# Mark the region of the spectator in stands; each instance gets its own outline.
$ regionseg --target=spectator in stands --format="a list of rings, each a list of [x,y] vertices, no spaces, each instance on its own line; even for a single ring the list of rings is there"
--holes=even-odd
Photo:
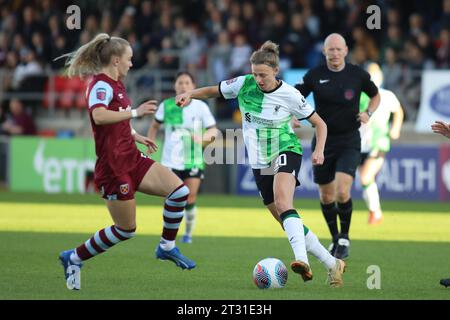
[[[424,26],[423,17],[418,13],[414,13],[409,16],[409,26],[408,30],[411,37],[416,38],[418,37],[420,33],[424,32]]]
[[[23,11],[23,21],[21,24],[21,33],[24,37],[25,42],[29,45],[31,45],[32,41],[32,34],[37,31],[42,31],[42,25],[35,14],[35,10],[30,6],[26,6]]]
[[[161,48],[160,55],[160,66],[162,69],[171,70],[175,70],[179,68],[179,59],[176,51],[173,47],[171,38],[169,37],[164,37],[161,42],[162,50]]]
[[[387,47],[384,53],[384,62],[382,65],[382,69],[384,77],[384,81],[383,86],[385,89],[397,92],[399,91],[402,79],[402,68],[401,64],[397,60],[397,55],[394,49],[390,47]]]
[[[415,120],[420,103],[421,89],[421,79],[422,71],[426,69],[431,69],[434,63],[430,60],[425,58],[423,53],[416,43],[409,41],[405,45],[405,56],[406,58],[402,85],[403,95],[405,100],[404,107],[406,107],[406,115],[408,120]]]
[[[286,53],[290,60],[292,68],[306,68],[306,54],[311,46],[312,42],[312,38],[309,31],[305,26],[304,19],[301,13],[295,13],[291,16],[290,27],[289,32],[286,34],[282,43],[282,50]]]
[[[441,29],[439,39],[437,43],[436,62],[437,67],[442,69],[446,68],[450,68],[450,30],[448,29]]]
[[[36,57],[37,59],[40,63],[44,63],[49,54],[50,49],[48,45],[45,41],[43,34],[38,31],[33,33],[32,38],[32,45],[33,49],[36,53]]]
[[[320,34],[320,21],[318,17],[314,14],[312,7],[309,1],[303,1],[304,5],[302,13],[304,18],[306,27],[315,41],[316,40],[318,39]]]
[[[2,94],[2,93],[10,91],[12,88],[13,79],[14,71],[15,71],[19,61],[18,56],[15,51],[9,51],[7,54],[6,59],[5,68],[2,69],[6,72],[4,72],[4,77],[2,82],[2,86],[0,86],[0,98]]]
[[[5,121],[6,120],[5,113],[1,104],[0,105],[0,124],[3,124]],[[3,129],[3,125],[0,125],[0,135],[5,135],[6,133]]]
[[[213,75],[215,83],[229,78],[228,66],[230,65],[231,47],[227,31],[221,31],[218,35],[218,40],[216,44],[211,48],[209,57],[209,61],[212,67]]]
[[[13,89],[18,89],[22,81],[29,76],[42,74],[43,70],[41,65],[37,61],[35,52],[30,49],[25,49],[21,51],[21,63],[19,64],[14,72],[13,79]]]
[[[259,24],[260,18],[256,11],[255,4],[249,1],[243,3],[242,8],[242,21],[245,26],[245,30],[247,38],[252,47],[257,46],[261,42],[260,31],[260,26]]]
[[[436,22],[432,31],[438,32],[443,29],[450,29],[450,0],[443,0],[442,5],[442,14],[440,18],[437,23]]]
[[[234,41],[233,46],[231,50],[231,54],[230,58],[231,62],[229,66],[230,73],[233,77],[237,75],[246,74],[250,72],[250,66],[248,62],[251,54],[252,53],[252,49],[248,43],[246,38],[244,34],[240,34],[236,36]]]
[[[6,63],[6,59],[9,49],[8,37],[7,36],[5,32],[0,31],[0,68],[4,66]]]
[[[352,33],[352,37],[355,46],[359,45],[360,46],[365,50],[367,58],[368,59],[372,61],[378,61],[379,57],[379,51],[374,40],[363,28],[358,26],[353,29]]]
[[[435,60],[436,58],[436,52],[435,48],[431,42],[430,35],[427,33],[422,31],[420,32],[419,32],[416,38],[417,39],[417,43],[420,48],[424,54],[425,58],[426,59],[431,60]]]
[[[320,33],[322,40],[328,35],[332,33],[342,33],[343,29],[343,23],[345,19],[346,14],[339,8],[338,8],[335,0],[323,0],[323,7],[319,14],[320,22]]]
[[[177,16],[174,20],[174,30],[172,34],[172,42],[175,48],[179,50],[185,48],[189,43],[190,39],[190,34],[188,29],[187,28],[185,20],[182,16]]]
[[[158,51],[154,49],[147,51],[146,62],[142,68],[145,72],[140,76],[137,82],[137,86],[145,90],[150,90],[153,85],[154,85],[155,81],[155,73],[160,67],[160,57]]]
[[[354,46],[350,54],[349,61],[354,64],[359,66],[364,67],[365,63],[369,61],[367,54],[366,48],[359,44]]]
[[[29,115],[28,115],[24,109],[23,103],[19,100],[14,98],[15,99],[11,99],[9,106],[9,115],[7,116],[7,120],[2,123],[1,127],[4,132],[9,135],[36,135],[36,127],[33,118]]]
[[[391,25],[388,27],[387,36],[387,40],[385,41],[383,46],[381,50],[381,55],[384,56],[384,51],[388,48],[393,48],[397,53],[402,51],[401,50],[403,49],[404,45],[404,41],[402,37],[401,29],[396,25]]]
[[[223,30],[223,18],[220,11],[214,7],[212,7],[208,18],[206,19],[205,24],[205,30],[207,30],[208,34],[208,40],[211,41],[216,41],[219,33]]]
[[[140,10],[138,10],[136,20],[136,32],[139,38],[142,39],[149,36],[154,30],[154,22],[157,17],[156,11],[155,13],[152,1],[146,0],[141,3]],[[106,29],[102,31],[107,32]]]
[[[104,12],[102,15],[100,24],[100,28],[102,32],[111,33],[113,32],[113,24],[112,17],[110,12]],[[137,27],[139,24],[138,22]],[[139,29],[140,28],[136,29],[139,30]]]
[[[68,51],[66,42],[66,38],[62,35],[58,35],[60,36],[57,36],[54,43],[52,43],[51,54],[52,59],[58,57],[62,55]],[[51,64],[51,68],[54,70],[59,70],[64,67],[64,61],[60,59],[61,60],[55,60],[57,61],[52,60]]]

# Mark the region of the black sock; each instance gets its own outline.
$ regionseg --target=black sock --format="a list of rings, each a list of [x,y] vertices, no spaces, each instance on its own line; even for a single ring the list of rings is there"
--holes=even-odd
[[[339,203],[337,204],[340,221],[341,229],[341,233],[340,237],[346,238],[346,239],[350,238],[348,236],[350,227],[351,219],[353,208],[352,204],[352,200],[351,198],[345,203]]]
[[[328,225],[331,234],[333,239],[333,241],[338,241],[337,240],[339,233],[338,229],[337,220],[338,211],[334,202],[329,204],[325,204],[321,203],[321,207],[323,215]]]

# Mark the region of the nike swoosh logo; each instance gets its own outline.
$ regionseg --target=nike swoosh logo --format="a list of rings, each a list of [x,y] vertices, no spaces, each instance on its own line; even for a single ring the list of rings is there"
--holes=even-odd
[[[329,79],[325,80],[319,80],[320,84],[326,83],[330,81]]]

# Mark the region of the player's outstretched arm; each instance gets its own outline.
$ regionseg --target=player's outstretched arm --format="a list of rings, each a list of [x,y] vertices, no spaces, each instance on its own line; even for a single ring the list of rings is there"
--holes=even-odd
[[[316,146],[311,157],[313,165],[322,165],[324,161],[324,149],[327,136],[327,126],[320,116],[316,112],[307,120],[315,127],[316,135]]]
[[[431,127],[434,133],[437,133],[442,135],[448,138],[450,138],[450,123],[446,123],[442,121],[435,121],[435,123],[431,125]]]
[[[189,104],[191,99],[198,99],[203,100],[207,99],[220,97],[219,87],[217,86],[210,86],[208,87],[204,87],[200,88],[190,91],[184,93],[176,96],[176,104],[181,107],[185,107]]]
[[[132,118],[141,117],[148,114],[154,114],[157,109],[156,100],[150,100],[145,102],[135,109],[121,112],[109,110],[103,107],[96,108],[92,112],[92,116],[95,124],[100,125],[104,125],[117,123],[122,121],[131,119]]]

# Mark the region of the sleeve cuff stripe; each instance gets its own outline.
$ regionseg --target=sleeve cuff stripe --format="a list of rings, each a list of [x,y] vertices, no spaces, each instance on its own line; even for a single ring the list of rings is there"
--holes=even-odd
[[[304,120],[306,120],[310,118],[315,112],[314,110],[310,115],[304,118],[298,119],[299,121]]]
[[[218,90],[220,95],[224,100],[225,98],[221,90],[221,82],[219,82],[218,86]]]

